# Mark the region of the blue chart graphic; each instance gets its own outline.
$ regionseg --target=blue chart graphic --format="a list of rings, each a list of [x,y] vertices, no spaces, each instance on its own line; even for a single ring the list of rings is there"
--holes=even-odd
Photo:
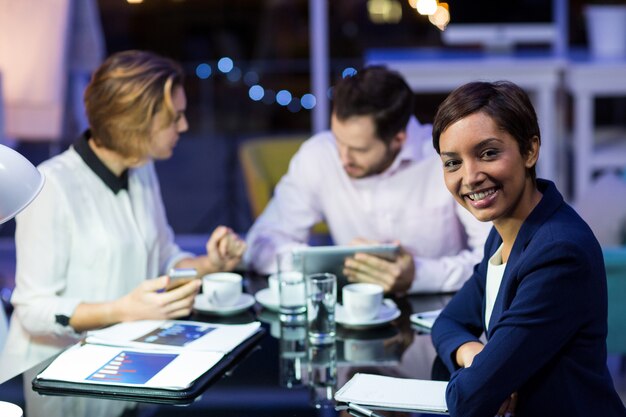
[[[183,346],[197,339],[214,330],[214,327],[207,327],[203,325],[195,325],[179,323],[175,323],[166,327],[160,327],[141,337],[135,340],[137,342],[150,343],[173,346]]]
[[[176,353],[144,353],[129,351],[122,351],[94,373],[86,378],[86,380],[104,383],[111,383],[144,384],[160,371],[178,356]]]

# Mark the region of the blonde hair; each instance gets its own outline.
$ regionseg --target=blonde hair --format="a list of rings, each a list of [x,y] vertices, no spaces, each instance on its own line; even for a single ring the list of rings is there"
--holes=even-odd
[[[94,73],[84,93],[84,102],[93,140],[99,145],[115,152],[126,158],[141,159],[147,154],[151,138],[151,130],[153,119],[161,110],[165,110],[164,127],[175,121],[176,113],[172,100],[173,89],[183,84],[183,71],[180,65],[172,60],[146,51],[130,50],[111,55]]]

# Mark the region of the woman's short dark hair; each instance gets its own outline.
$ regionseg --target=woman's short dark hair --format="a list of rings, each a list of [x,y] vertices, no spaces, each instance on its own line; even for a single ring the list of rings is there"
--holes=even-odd
[[[456,122],[474,113],[482,112],[491,117],[499,128],[513,136],[517,142],[521,155],[526,155],[530,152],[534,136],[540,141],[540,131],[535,110],[526,92],[516,84],[508,81],[498,81],[496,82],[470,82],[454,90],[439,107],[433,123],[433,146],[439,154],[440,150],[439,142],[442,132]],[[534,165],[529,171],[533,181],[536,177]]]
[[[411,116],[414,112],[414,94],[401,75],[382,66],[371,66],[358,71],[355,75],[346,77],[339,81],[333,89],[333,113],[340,121],[344,121],[353,116],[372,116],[378,138],[387,144],[399,132],[405,129]]]

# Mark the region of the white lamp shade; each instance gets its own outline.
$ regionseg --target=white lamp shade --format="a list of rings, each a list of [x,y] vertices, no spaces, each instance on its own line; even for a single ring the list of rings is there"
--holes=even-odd
[[[27,206],[36,197],[43,187],[44,181],[44,177],[31,162],[19,153],[12,149],[4,145],[0,145],[0,224],[1,224],[11,219]]]

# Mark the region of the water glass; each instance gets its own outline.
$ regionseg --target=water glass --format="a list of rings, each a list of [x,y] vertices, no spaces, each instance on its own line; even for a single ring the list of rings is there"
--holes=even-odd
[[[335,274],[325,273],[319,273],[308,275],[306,279],[307,283],[307,321],[309,340],[313,343],[334,343],[336,330],[335,311],[337,292],[337,280]]]
[[[306,297],[304,276],[302,272],[302,268],[301,255],[288,251],[277,254],[277,274],[279,290],[279,309],[281,321],[303,321],[306,310]]]

